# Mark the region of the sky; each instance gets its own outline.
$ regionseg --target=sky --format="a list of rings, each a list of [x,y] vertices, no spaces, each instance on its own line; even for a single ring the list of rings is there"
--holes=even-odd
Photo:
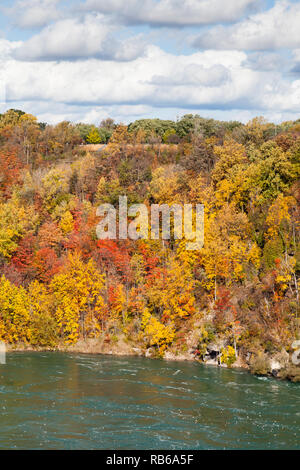
[[[64,120],[99,124],[102,119],[111,117],[120,122],[128,123],[137,119],[158,117],[164,119],[178,119],[185,114],[191,113],[222,120],[237,120],[246,122],[256,116],[263,116],[270,121],[279,122],[300,119],[300,0],[80,0],[0,0],[0,112],[14,108],[36,115],[41,122],[55,123]]]

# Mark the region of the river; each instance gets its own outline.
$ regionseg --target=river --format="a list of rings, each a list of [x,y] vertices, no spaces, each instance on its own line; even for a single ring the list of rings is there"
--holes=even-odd
[[[119,357],[83,354],[15,352],[8,354],[6,365],[0,365],[0,407],[1,413],[0,436],[0,449],[106,449],[110,450],[137,449],[193,450],[200,449],[300,449],[300,386],[286,381],[252,376],[244,371],[216,368],[188,362],[171,362],[135,357]]]

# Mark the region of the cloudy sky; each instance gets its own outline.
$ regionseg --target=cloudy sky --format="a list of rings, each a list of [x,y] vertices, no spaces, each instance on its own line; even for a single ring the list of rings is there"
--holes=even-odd
[[[0,0],[0,109],[18,108],[36,115],[40,120],[53,123],[64,119],[96,123],[109,116],[126,123],[139,118],[154,117],[175,119],[186,113],[198,113],[203,116],[226,120],[237,119],[245,122],[257,115],[262,115],[275,122],[300,118],[300,0],[80,0]]]

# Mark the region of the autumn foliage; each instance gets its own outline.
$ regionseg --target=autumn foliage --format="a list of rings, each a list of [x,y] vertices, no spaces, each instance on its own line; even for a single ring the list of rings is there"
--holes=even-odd
[[[188,350],[194,337],[197,344],[198,357],[202,357],[210,341],[223,340],[222,361],[231,364],[239,354],[246,356],[249,351],[286,350],[299,333],[300,213],[299,208],[300,142],[299,123],[289,122],[275,126],[258,117],[247,124],[221,122],[188,115],[178,121],[142,120],[125,127],[108,120],[98,127],[64,122],[54,126],[41,126],[33,116],[11,110],[0,117],[0,339],[10,343],[52,348],[94,338],[108,342],[121,336],[144,352],[150,348],[160,355],[173,348],[182,352]],[[129,240],[98,240],[95,231],[97,223],[96,208],[101,203],[117,204],[121,195],[127,195],[129,203],[164,204],[201,203],[205,205],[205,244],[198,253],[185,250],[185,241]],[[80,144],[86,142],[109,142],[100,153],[90,153]]]

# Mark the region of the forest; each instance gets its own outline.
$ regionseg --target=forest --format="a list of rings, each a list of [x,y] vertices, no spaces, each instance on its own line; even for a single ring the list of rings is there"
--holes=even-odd
[[[240,121],[223,122],[188,114],[176,121],[155,119],[142,119],[126,125],[105,118],[98,126],[65,122],[54,125],[38,122],[37,117],[12,108],[0,116],[0,339],[12,348],[72,350],[76,344],[102,344],[104,351],[128,351],[149,357],[184,358],[231,367],[245,367],[255,374],[266,375],[271,374],[294,381],[300,381],[300,367],[292,363],[293,345],[300,338],[299,299],[300,253],[300,119],[273,125],[260,116],[243,125]],[[97,218],[96,209],[102,203],[118,204],[119,196],[126,195],[129,203],[160,204],[205,204],[205,230],[204,247],[198,251],[185,250],[185,240],[99,240],[96,235]],[[106,144],[101,150],[91,151],[88,144]]]

